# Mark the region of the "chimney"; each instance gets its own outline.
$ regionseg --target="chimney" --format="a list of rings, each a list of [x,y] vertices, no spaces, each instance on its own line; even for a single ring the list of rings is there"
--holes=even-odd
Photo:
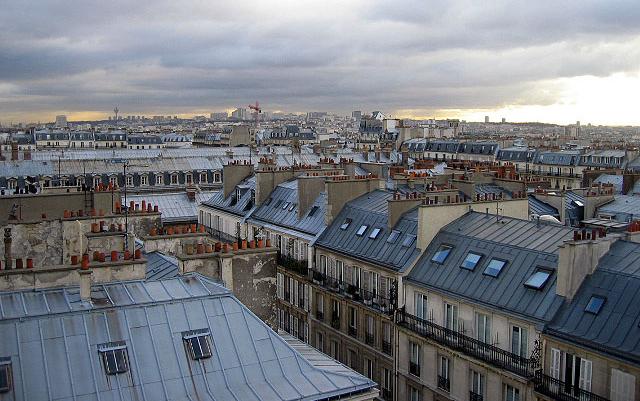
[[[13,142],[11,143],[12,159],[10,160],[19,160],[18,146],[17,142]]]
[[[325,190],[327,194],[327,210],[325,218],[325,222],[328,226],[341,210],[346,203],[362,195],[373,191],[377,189],[384,189],[384,181],[378,178],[350,179],[346,176],[335,176],[325,182]]]
[[[190,186],[186,188],[186,192],[188,200],[191,202],[195,202],[196,198],[196,191],[195,187]]]
[[[255,197],[257,206],[258,205],[262,204],[269,196],[276,186],[290,179],[294,178],[294,170],[286,168],[280,168],[274,167],[273,169],[265,170],[256,170],[256,190]]]
[[[11,229],[12,228],[8,227],[6,229],[5,227],[4,237],[5,251],[4,249],[5,259],[5,269],[9,271],[12,267],[12,261],[11,246],[12,244]]]
[[[318,196],[325,188],[325,183],[326,177],[322,176],[301,176],[297,178],[298,188],[298,219],[301,219],[309,210]]]
[[[92,273],[92,269],[83,269],[78,271],[79,275],[80,283],[80,297],[81,301],[86,302],[91,302],[91,293]]]
[[[559,250],[557,274],[556,294],[571,300],[575,295],[580,286],[586,277],[594,272],[599,262],[600,258],[608,252],[612,243],[618,239],[618,236],[611,235],[603,237],[603,233],[596,230],[590,232],[584,231],[574,233],[574,239],[565,242],[559,246]]]
[[[422,202],[422,198],[403,199],[400,195],[400,193],[394,193],[393,199],[388,200],[388,227],[389,229],[393,228],[402,215],[416,206],[420,205]]]
[[[26,160],[31,160],[31,151],[32,150],[28,149],[23,152],[23,159]]]
[[[249,164],[239,163],[235,163],[231,162],[223,166],[223,195],[225,198],[234,191],[236,186],[246,178],[253,174],[253,166]]]

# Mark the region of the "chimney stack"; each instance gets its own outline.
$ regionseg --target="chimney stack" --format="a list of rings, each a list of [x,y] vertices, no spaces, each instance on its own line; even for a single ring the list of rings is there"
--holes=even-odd
[[[8,228],[5,228],[4,236],[5,252],[5,269],[9,271],[12,267],[12,256],[11,251],[12,241],[11,232],[11,228],[7,227]]]
[[[13,142],[11,143],[12,159],[10,160],[19,160],[18,146],[17,142]]]
[[[80,295],[81,301],[86,302],[91,302],[91,291],[92,273],[92,269],[83,269],[79,270],[80,286]]]

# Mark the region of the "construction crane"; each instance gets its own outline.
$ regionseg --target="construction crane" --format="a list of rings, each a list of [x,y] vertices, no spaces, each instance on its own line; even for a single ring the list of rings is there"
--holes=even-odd
[[[252,110],[253,110],[254,115],[255,127],[257,128],[259,124],[260,115],[262,111],[261,109],[258,101],[256,101],[255,105],[248,105],[248,107]]]

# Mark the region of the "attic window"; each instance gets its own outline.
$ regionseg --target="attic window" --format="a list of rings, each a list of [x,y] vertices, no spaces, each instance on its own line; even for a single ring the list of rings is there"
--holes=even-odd
[[[289,206],[288,211],[293,211],[295,208],[297,204],[295,203],[291,203],[290,208]]]
[[[473,252],[469,252],[462,263],[460,267],[468,270],[473,271],[479,262],[481,260],[482,256],[481,254],[477,254]]]
[[[102,358],[104,368],[107,375],[114,375],[127,372],[128,368],[127,347],[124,341],[106,343],[98,346],[98,350]]]
[[[392,230],[387,240],[388,243],[395,243],[398,238],[400,235],[400,231],[396,230]]]
[[[189,351],[189,353],[193,360],[197,360],[209,358],[212,356],[210,341],[211,336],[208,329],[201,329],[184,332],[183,334],[183,338]]]
[[[542,289],[548,280],[552,273],[551,271],[543,269],[537,269],[535,273],[529,277],[529,279],[523,284],[527,287],[539,290]]]
[[[12,386],[11,361],[10,357],[5,357],[0,359],[0,393],[10,392]]]
[[[586,307],[585,308],[585,312],[591,313],[597,315],[600,311],[605,302],[606,298],[594,295],[590,299]]]
[[[310,210],[308,214],[308,217],[312,217],[316,213],[319,208],[318,206],[313,206]]]
[[[411,247],[414,242],[416,238],[416,236],[412,234],[407,234],[404,239],[402,245],[404,247]]]
[[[441,264],[445,262],[450,253],[452,249],[452,247],[448,245],[440,245],[440,246],[431,259],[432,262],[435,262]]]
[[[341,224],[340,229],[342,230],[346,230],[349,226],[352,221],[352,219],[348,218],[346,218],[344,222]]]
[[[488,275],[492,277],[498,277],[498,276],[503,268],[506,264],[507,262],[503,260],[497,259],[496,260],[495,258],[490,260],[487,266],[484,271],[484,274]]]
[[[369,237],[371,239],[376,239],[379,234],[381,231],[381,229],[379,228],[374,228],[370,234]]]
[[[356,235],[361,236],[363,236],[368,227],[367,225],[363,225],[357,230]]]

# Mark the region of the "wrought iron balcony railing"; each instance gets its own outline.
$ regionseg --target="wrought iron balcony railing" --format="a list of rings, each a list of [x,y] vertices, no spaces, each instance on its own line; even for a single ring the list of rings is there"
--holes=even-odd
[[[317,310],[316,313],[316,319],[322,321],[324,321],[324,315],[323,311],[321,311]]]
[[[420,377],[420,368],[419,364],[413,363],[415,362],[410,362],[409,365],[409,372],[413,375],[419,377]]]
[[[470,391],[469,401],[483,401],[483,395],[475,393],[476,392]]]
[[[382,349],[384,353],[388,355],[392,355],[392,351],[391,342],[387,341],[383,341],[382,344]]]
[[[524,377],[533,377],[537,362],[532,358],[525,358],[492,345],[467,336],[459,332],[445,328],[430,321],[419,318],[408,313],[403,310],[399,310],[397,314],[397,323],[402,326],[426,338],[431,339],[443,345],[489,363],[493,365],[510,371]]]
[[[375,338],[373,334],[371,333],[365,333],[365,342],[367,345],[374,346],[375,344]]]
[[[349,324],[348,330],[348,334],[353,337],[357,337],[357,328],[350,325]]]
[[[340,318],[334,313],[332,316],[331,322],[331,326],[335,329],[339,330],[340,328]]]
[[[282,255],[278,253],[277,261],[279,265],[293,272],[303,275],[308,275],[308,261],[302,261],[292,258],[294,257]]]
[[[382,388],[380,391],[381,397],[383,400],[388,401],[392,401],[393,397],[392,395],[392,391],[390,389]]]
[[[355,301],[380,311],[387,314],[393,314],[393,305],[391,299],[375,292],[370,291],[359,288],[353,285],[322,273],[316,270],[312,270],[312,280],[316,283],[334,292],[347,296]]]
[[[534,384],[534,390],[539,393],[559,401],[609,401],[609,399],[579,388],[580,387],[562,381],[546,375],[541,370],[535,371]]]
[[[450,382],[449,378],[443,377],[445,376],[438,375],[438,380],[437,384],[438,388],[448,392],[450,391]]]

